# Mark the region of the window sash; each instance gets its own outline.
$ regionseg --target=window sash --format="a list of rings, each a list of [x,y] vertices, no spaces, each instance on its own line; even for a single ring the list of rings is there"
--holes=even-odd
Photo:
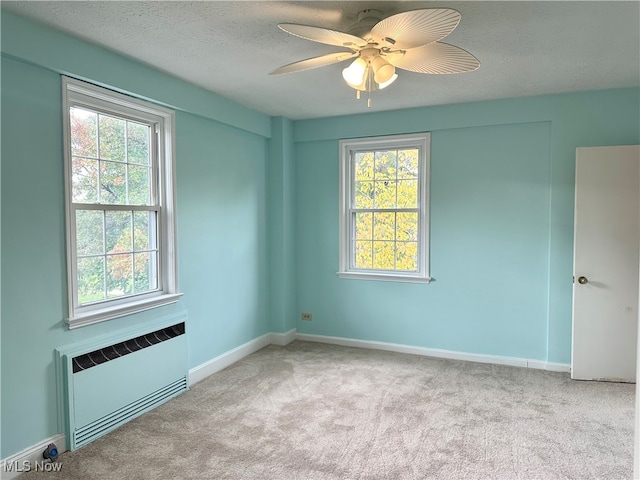
[[[81,311],[96,305],[117,300],[143,296],[156,293],[163,290],[163,283],[161,253],[161,239],[162,223],[161,206],[142,206],[87,204],[73,203],[71,207],[71,228],[74,233],[71,239],[73,252],[73,300],[75,309]],[[80,259],[91,258],[106,258],[118,255],[133,255],[132,269],[135,268],[135,255],[147,253],[154,258],[154,262],[149,262],[149,267],[153,274],[153,279],[149,273],[149,283],[156,287],[135,293],[135,280],[132,293],[109,298],[107,293],[106,266],[105,266],[103,287],[105,291],[105,298],[91,302],[79,302],[79,272],[78,264]],[[126,213],[141,212],[154,213],[148,229],[149,238],[148,243],[155,246],[154,248],[136,249],[134,243],[134,235],[132,234],[131,246],[130,250],[123,250],[114,255],[106,251],[107,237],[106,226],[103,222],[102,239],[102,253],[88,254],[79,254],[77,246],[77,230],[76,221],[78,211],[113,212],[121,212]],[[135,228],[134,219],[132,218],[131,229]],[[132,271],[132,281],[135,277],[135,271]]]
[[[70,151],[65,154],[71,156],[66,160],[71,163],[74,158],[82,158],[97,161],[99,166],[103,163],[111,163],[125,165],[128,174],[128,166],[141,167],[148,167],[150,174],[149,183],[150,195],[148,206],[160,206],[159,188],[160,190],[159,158],[162,153],[160,146],[161,121],[142,112],[135,112],[128,108],[121,107],[117,109],[104,105],[104,101],[80,94],[78,99],[72,99],[67,102],[66,118],[70,119],[70,109],[77,108],[92,111],[92,112],[145,125],[150,129],[149,142],[149,164],[145,165],[128,162],[128,153],[125,148],[125,161],[121,161],[104,158],[99,154],[100,129],[98,124],[96,142],[98,146],[98,157],[83,155],[75,155]],[[98,186],[98,200],[92,203],[99,205],[127,205],[134,206],[134,204],[125,203],[117,204],[105,203],[98,201],[101,197],[101,190]],[[68,178],[71,191],[71,204],[81,203],[73,201],[73,187],[72,178]],[[71,130],[67,135],[67,141],[71,141]],[[98,167],[98,180],[103,173]]]
[[[95,203],[71,202],[70,210],[71,214],[70,222],[73,234],[71,240],[73,288],[73,302],[74,310],[79,311],[89,309],[94,306],[156,293],[162,290],[162,264],[160,257],[159,227],[161,219],[157,185],[159,160],[158,137],[158,122],[126,113],[122,114],[116,109],[112,109],[87,105],[83,102],[76,101],[67,106],[67,113],[71,118],[71,109],[76,108],[98,114],[96,127],[97,169],[97,197]],[[77,212],[81,210],[107,212],[132,212],[139,211],[154,212],[153,230],[149,227],[149,233],[156,248],[149,250],[149,271],[149,285],[154,287],[135,293],[135,255],[133,245],[131,245],[131,277],[131,292],[124,292],[120,295],[109,297],[108,259],[115,259],[116,254],[109,254],[106,250],[106,225],[103,226],[103,253],[87,256],[79,255],[77,245]],[[130,203],[102,203],[102,184],[101,179],[103,162],[125,165],[125,183],[126,199],[129,200],[129,165],[138,165],[128,162],[128,138],[127,123],[125,123],[124,150],[124,159],[120,161],[106,158],[101,153],[101,142],[102,132],[99,115],[108,116],[115,119],[134,122],[149,128],[148,163],[149,178],[147,184],[149,191],[148,205],[138,205]],[[103,280],[102,285],[103,297],[94,301],[80,302],[80,261],[86,258],[103,258]],[[72,200],[75,193],[75,186],[71,177],[70,182]],[[72,163],[74,158],[90,158],[85,155],[74,155],[70,152]],[[73,144],[73,132],[69,131],[69,141]],[[117,253],[124,256],[126,251]],[[131,229],[135,228],[132,220]]]
[[[349,198],[349,215],[352,219],[349,223],[349,236],[351,240],[349,250],[349,270],[356,271],[386,273],[409,275],[416,275],[420,273],[421,269],[422,242],[420,224],[420,212],[422,185],[420,181],[423,166],[422,161],[423,153],[419,145],[402,145],[387,146],[382,145],[372,148],[355,149],[350,151],[349,158],[350,183]],[[375,158],[375,154],[382,151],[390,151],[409,150],[417,148],[418,152],[417,203],[418,207],[412,208],[380,208],[376,207],[368,208],[358,208],[354,207],[356,200],[356,155],[372,153]],[[370,268],[362,268],[356,266],[356,213],[401,213],[403,212],[418,212],[418,217],[417,260],[416,258],[417,270],[403,270],[395,268],[395,258],[394,260],[394,269]],[[397,224],[394,227],[394,240],[388,240],[396,244]],[[375,239],[371,239],[370,242],[373,249]],[[374,172],[374,178],[370,181],[374,182],[377,181]],[[397,176],[393,181],[398,181]]]
[[[350,209],[349,214],[350,218],[349,227],[350,235],[349,260],[350,270],[354,271],[371,272],[384,272],[398,274],[411,275],[420,274],[421,237],[420,232],[420,208],[408,209],[404,208],[402,209]],[[396,223],[394,227],[394,239],[378,239],[374,238],[368,239],[358,239],[356,233],[356,213],[416,213],[418,218],[417,233],[417,240],[397,240],[397,233],[398,228]],[[397,258],[394,258],[394,269],[369,268],[359,267],[356,264],[356,242],[366,242],[371,244],[373,248],[375,242],[390,242],[394,244],[394,252],[398,243],[416,243],[417,247],[416,270],[407,270],[395,268]]]

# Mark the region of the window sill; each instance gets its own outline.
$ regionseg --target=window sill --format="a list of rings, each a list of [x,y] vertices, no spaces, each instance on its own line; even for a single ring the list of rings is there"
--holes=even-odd
[[[177,302],[183,293],[176,293],[174,294],[167,294],[130,302],[125,304],[98,309],[80,313],[66,319],[69,329],[73,329],[132,314]]]
[[[428,283],[432,280],[431,277],[427,277],[404,275],[381,273],[353,272],[337,272],[338,278],[353,279],[396,282],[409,283]]]

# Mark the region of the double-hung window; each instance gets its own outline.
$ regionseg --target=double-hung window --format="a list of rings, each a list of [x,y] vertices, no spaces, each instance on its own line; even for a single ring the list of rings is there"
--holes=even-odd
[[[177,291],[173,145],[173,112],[164,108],[63,76],[67,245],[67,260],[69,295],[69,324],[70,328],[118,317],[177,301],[180,295]]]
[[[353,278],[413,282],[429,282],[428,205],[429,133],[342,140],[340,144],[340,262],[338,276],[345,278]]]

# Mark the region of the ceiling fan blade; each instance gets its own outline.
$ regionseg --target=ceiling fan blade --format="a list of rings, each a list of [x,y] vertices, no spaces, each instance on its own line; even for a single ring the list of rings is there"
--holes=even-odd
[[[407,49],[421,46],[438,41],[450,34],[460,22],[461,15],[457,10],[443,8],[441,9],[426,9],[403,12],[389,17],[378,22],[371,30],[371,36],[383,46],[387,46],[397,49]]]
[[[296,62],[280,67],[271,72],[270,75],[274,75],[297,72],[311,69],[328,65],[350,59],[358,55],[356,52],[339,52],[337,53],[333,53]]]
[[[359,37],[345,33],[324,28],[295,24],[284,23],[277,25],[280,29],[290,34],[309,40],[330,45],[355,49],[366,45],[366,41]]]
[[[427,74],[451,74],[468,72],[473,71],[479,68],[480,64],[479,60],[468,52],[458,47],[449,44],[438,42],[415,48],[409,49],[405,53],[391,54],[384,57],[388,62],[399,68],[415,72]]]

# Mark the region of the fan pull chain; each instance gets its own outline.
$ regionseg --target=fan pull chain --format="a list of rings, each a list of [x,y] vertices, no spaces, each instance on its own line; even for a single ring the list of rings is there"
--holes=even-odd
[[[367,102],[367,108],[371,108],[371,93],[375,84],[374,81],[374,75],[373,70],[371,66],[371,61],[369,61],[366,73],[367,77],[366,78],[366,90],[368,95]]]

